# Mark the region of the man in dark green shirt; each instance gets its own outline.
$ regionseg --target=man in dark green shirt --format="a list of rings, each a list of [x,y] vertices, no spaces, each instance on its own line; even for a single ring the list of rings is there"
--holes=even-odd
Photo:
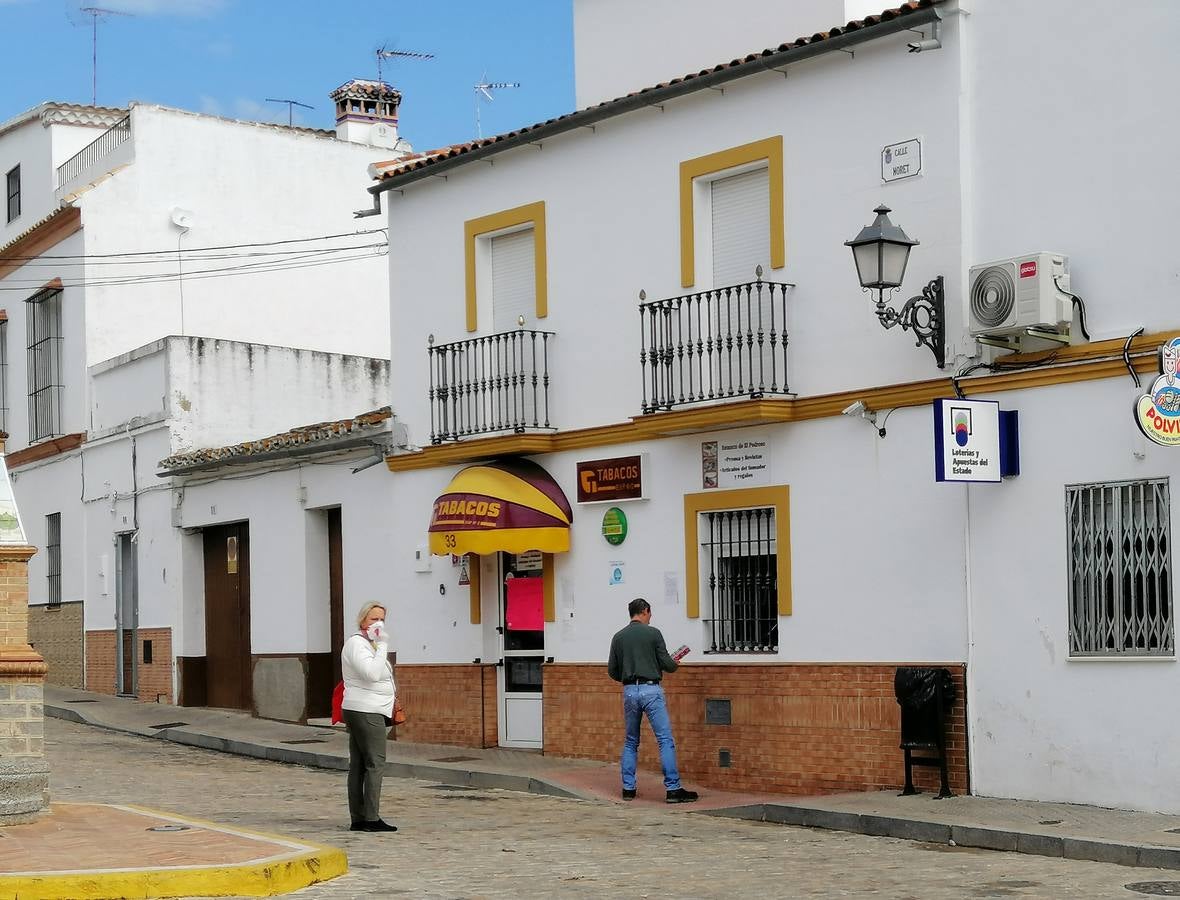
[[[636,797],[636,773],[641,721],[645,715],[657,739],[668,803],[692,802],[698,799],[698,793],[684,789],[681,785],[670,721],[661,682],[663,673],[676,671],[678,664],[668,652],[661,631],[649,625],[652,613],[650,605],[645,599],[638,598],[630,602],[628,609],[632,621],[613,636],[608,661],[608,675],[624,685],[625,738],[621,757],[622,797],[626,801]]]

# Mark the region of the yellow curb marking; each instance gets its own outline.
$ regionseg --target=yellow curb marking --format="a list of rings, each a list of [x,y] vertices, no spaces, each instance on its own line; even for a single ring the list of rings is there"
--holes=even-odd
[[[180,867],[124,868],[120,869],[25,873],[0,875],[0,900],[60,900],[101,900],[114,897],[141,900],[148,898],[199,896],[270,896],[287,893],[346,874],[348,870],[347,856],[342,850],[326,845],[169,814],[143,807],[111,804],[107,807],[175,823],[194,825],[213,831],[254,840],[261,840],[287,848],[289,852],[276,854],[246,863]],[[101,806],[105,804],[54,804],[58,806]]]

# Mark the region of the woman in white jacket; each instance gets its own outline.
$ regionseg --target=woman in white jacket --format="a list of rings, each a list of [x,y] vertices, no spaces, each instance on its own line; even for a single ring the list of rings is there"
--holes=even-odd
[[[357,618],[358,631],[346,640],[341,654],[344,688],[342,712],[350,737],[350,762],[348,780],[348,798],[352,831],[392,832],[398,829],[380,818],[380,795],[386,759],[387,732],[392,720],[396,691],[391,667],[388,661],[388,645],[385,623],[386,610],[379,603],[369,603],[362,607]]]

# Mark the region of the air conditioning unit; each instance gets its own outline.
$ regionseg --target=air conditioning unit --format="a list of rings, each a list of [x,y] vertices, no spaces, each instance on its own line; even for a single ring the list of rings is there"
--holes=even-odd
[[[1068,335],[1072,317],[1072,297],[1070,293],[1068,257],[1060,253],[1036,252],[969,268],[969,329],[973,337],[1019,335],[1031,328]]]

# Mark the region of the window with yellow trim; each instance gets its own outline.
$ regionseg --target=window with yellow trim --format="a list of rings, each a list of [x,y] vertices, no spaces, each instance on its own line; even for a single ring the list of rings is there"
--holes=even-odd
[[[484,328],[499,332],[516,329],[519,317],[523,316],[527,325],[535,327],[536,320],[547,317],[547,269],[544,201],[540,201],[467,221],[464,229],[466,281],[466,328],[470,333]]]
[[[778,653],[780,617],[790,614],[789,488],[782,486],[763,488],[709,491],[685,496],[685,525],[688,616],[700,618],[705,630],[705,653]]]
[[[707,285],[718,288],[753,281],[758,265],[765,271],[785,267],[785,238],[782,135],[681,162],[680,171],[681,268],[682,286]]]

